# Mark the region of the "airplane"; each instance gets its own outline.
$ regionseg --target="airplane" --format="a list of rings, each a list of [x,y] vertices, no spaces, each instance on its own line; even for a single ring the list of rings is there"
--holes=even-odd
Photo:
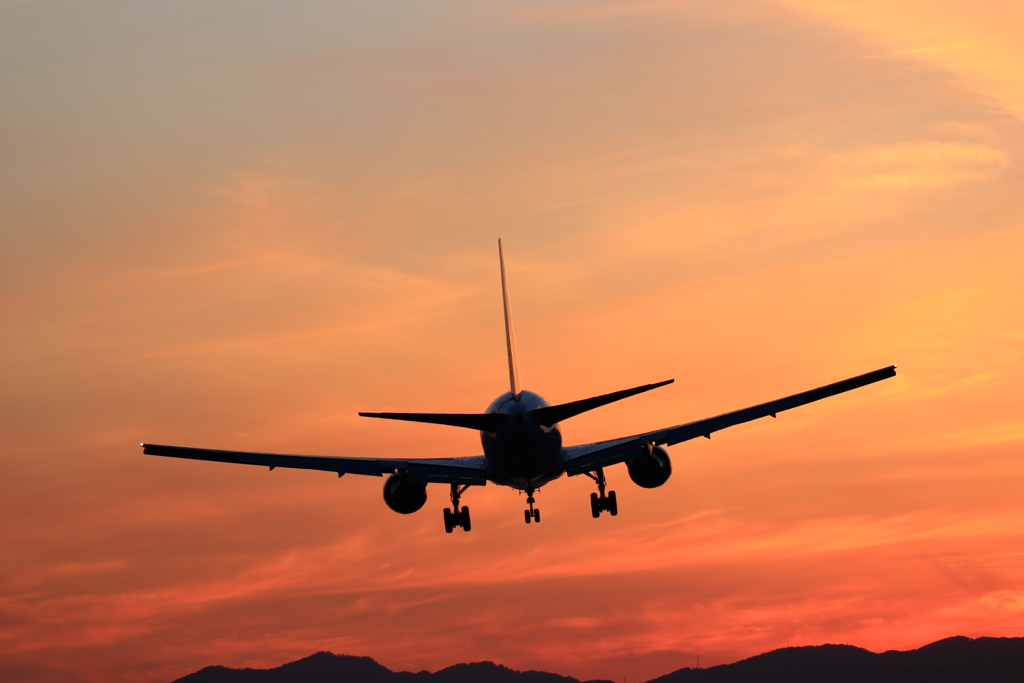
[[[445,531],[451,534],[455,528],[471,531],[470,507],[461,505],[461,497],[469,487],[492,483],[526,492],[525,523],[539,523],[541,518],[534,495],[540,487],[564,475],[585,475],[595,481],[598,490],[590,494],[591,516],[598,518],[605,512],[615,517],[618,513],[616,492],[609,491],[604,469],[624,462],[630,479],[641,488],[660,488],[669,478],[673,469],[667,447],[699,437],[710,438],[714,432],[804,405],[895,376],[896,364],[794,395],[717,416],[634,435],[582,445],[563,446],[559,423],[582,413],[672,383],[673,379],[552,406],[538,394],[521,389],[502,243],[498,241],[510,390],[497,397],[483,413],[418,413],[360,412],[359,416],[453,426],[478,430],[484,455],[428,459],[369,458],[279,454],[205,449],[141,443],[144,454],[230,463],[315,470],[382,477],[388,473],[383,489],[384,502],[395,512],[408,515],[421,509],[427,501],[427,484],[449,484],[452,507],[443,509]]]

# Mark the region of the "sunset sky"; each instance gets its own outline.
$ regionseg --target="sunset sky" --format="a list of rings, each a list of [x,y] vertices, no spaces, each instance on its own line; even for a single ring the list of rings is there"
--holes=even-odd
[[[175,2],[0,0],[0,678],[6,681],[169,681],[207,665],[271,667],[320,651],[370,656],[394,670],[434,670],[466,660],[638,683],[685,666],[722,664],[786,645],[850,643],[877,651],[915,648],[946,636],[1024,636],[1024,9],[1020,2],[924,0],[373,2],[179,0]],[[469,430],[361,419],[356,411],[479,412],[508,386],[496,239],[503,238],[523,384],[555,404],[674,377],[674,384],[564,422],[566,443],[587,443],[707,417],[898,363],[897,378],[672,448],[674,476],[659,490],[638,489],[619,465],[607,471],[621,514],[591,519],[588,478],[559,479],[538,493],[543,524],[523,524],[524,496],[493,484],[467,491],[474,531],[443,533],[447,486],[431,485],[425,509],[405,517],[386,508],[381,479],[142,456],[139,442],[331,456],[432,457],[480,455],[479,435]]]

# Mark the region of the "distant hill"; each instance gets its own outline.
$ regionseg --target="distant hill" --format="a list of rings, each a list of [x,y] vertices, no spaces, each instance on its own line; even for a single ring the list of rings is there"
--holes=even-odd
[[[1024,682],[1024,638],[970,638],[958,636],[939,641],[915,650],[877,653],[849,645],[829,645],[783,648],[731,664],[701,669],[682,669],[653,680],[649,683],[773,683],[867,683],[979,683]]]
[[[210,666],[181,678],[173,683],[581,683],[577,679],[544,672],[532,671],[521,672],[490,662],[458,664],[433,673],[425,671],[417,673],[391,671],[371,658],[319,652],[306,658],[272,669],[233,669],[220,666]],[[610,681],[590,681],[589,683],[613,683]]]
[[[878,653],[847,645],[829,645],[783,648],[731,664],[699,669],[685,668],[652,680],[647,683],[830,683],[981,683],[1024,682],[1024,638],[968,638],[960,636],[942,640],[915,650]],[[273,669],[232,669],[220,666],[211,666],[179,679],[174,683],[580,683],[577,679],[538,671],[519,672],[491,662],[455,665],[434,673],[393,672],[370,658],[320,653]],[[608,681],[593,681],[587,683],[612,683]]]

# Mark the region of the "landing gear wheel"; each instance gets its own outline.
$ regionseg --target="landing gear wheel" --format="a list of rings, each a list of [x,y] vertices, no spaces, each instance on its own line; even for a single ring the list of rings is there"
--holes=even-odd
[[[600,468],[592,472],[586,472],[585,474],[594,480],[598,486],[598,493],[590,493],[591,510],[593,518],[598,518],[603,511],[608,511],[612,516],[616,516],[618,512],[616,493],[613,491],[606,492],[607,483],[602,469]]]
[[[524,513],[525,522],[528,524],[535,522],[539,523],[540,519],[539,510],[534,509],[535,499],[533,494],[537,490],[531,487],[532,488],[525,488],[527,495],[527,503],[530,507]]]
[[[452,483],[451,486],[451,497],[453,508],[444,508],[444,521],[446,533],[451,534],[456,527],[462,527],[467,533],[471,528],[471,521],[468,507],[460,507],[460,498],[462,493],[469,488],[469,485],[460,485]]]

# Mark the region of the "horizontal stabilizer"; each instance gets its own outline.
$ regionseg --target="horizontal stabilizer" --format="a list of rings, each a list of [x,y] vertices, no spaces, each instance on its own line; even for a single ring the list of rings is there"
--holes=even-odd
[[[641,393],[675,382],[671,379],[657,383],[645,385],[629,389],[559,405],[533,409],[532,414],[540,424],[549,427],[559,422],[601,406]]]
[[[486,432],[496,432],[501,425],[504,417],[504,413],[468,414],[441,414],[419,413],[374,413],[360,412],[359,416],[367,417],[436,424],[460,427]]]

